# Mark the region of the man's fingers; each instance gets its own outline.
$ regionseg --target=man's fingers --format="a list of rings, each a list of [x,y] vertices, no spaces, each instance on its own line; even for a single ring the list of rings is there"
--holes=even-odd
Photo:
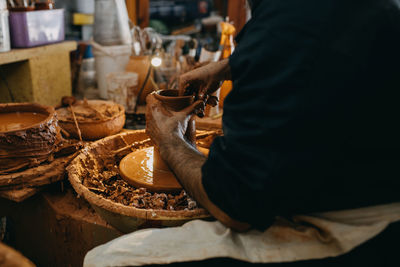
[[[148,94],[146,98],[146,106],[148,107],[153,105],[157,100],[153,94]]]
[[[215,96],[212,95],[208,97],[206,104],[211,105],[209,106],[215,107],[218,103],[219,99],[218,101],[218,98]]]
[[[221,82],[220,81],[216,81],[214,82],[210,82],[212,83],[208,84],[207,89],[205,93],[206,94],[210,95],[212,94],[220,88],[221,84]]]
[[[196,114],[205,108],[204,101],[200,100],[198,100],[193,103],[193,104],[181,111],[183,113],[186,115]]]
[[[165,115],[168,116],[172,116],[173,114],[170,110],[164,107],[162,103],[158,100],[156,98],[153,94],[149,94],[146,98],[146,120],[154,118],[154,117],[153,113],[157,113],[160,112]]]

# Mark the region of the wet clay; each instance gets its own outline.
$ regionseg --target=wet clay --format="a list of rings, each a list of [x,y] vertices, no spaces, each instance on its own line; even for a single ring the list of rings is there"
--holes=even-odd
[[[31,126],[45,120],[47,116],[43,114],[32,112],[15,112],[11,113],[0,113],[0,132],[4,132],[18,130]]]
[[[125,123],[125,110],[123,106],[110,101],[96,100],[89,100],[85,101],[75,101],[72,106],[82,138],[85,140],[97,140],[113,134],[115,134],[121,131]],[[60,126],[73,137],[77,138],[80,136],[76,126],[73,115],[71,111],[71,107],[64,107],[57,109],[57,113]]]
[[[115,202],[141,209],[150,209],[175,211],[182,210],[192,210],[197,208],[197,203],[188,196],[184,190],[180,190],[168,193],[157,193],[148,191],[146,188],[133,186],[123,179],[115,165],[111,164],[107,164],[99,172],[94,169],[86,169],[84,172],[83,183],[89,190]],[[146,175],[152,167],[150,160],[150,156],[144,154],[153,152],[152,146],[142,150],[144,159],[149,159],[147,166],[142,168],[138,168],[141,175]],[[151,179],[150,175],[146,178]],[[142,179],[146,182],[146,179]]]
[[[73,104],[73,108],[76,118],[80,122],[94,122],[105,121],[110,119],[117,115],[121,112],[121,107],[112,102],[107,101],[93,100],[89,100],[87,101],[77,101]],[[73,116],[71,111],[68,107],[65,107],[57,109],[57,113],[60,121],[66,121],[73,122]]]
[[[130,184],[137,187],[144,187],[151,188],[152,191],[163,192],[175,191],[182,188],[172,172],[160,169],[153,168],[153,157],[154,151],[153,147],[149,147],[134,152],[129,154],[121,160],[119,167],[121,176]],[[135,179],[131,179],[132,176]]]
[[[121,160],[119,167],[120,174],[126,182],[136,187],[143,187],[151,189],[151,191],[160,192],[170,192],[182,190],[182,187],[172,172],[165,168],[159,169],[155,168],[156,164],[153,164],[154,158],[154,151],[153,147],[149,147],[141,149],[129,154]],[[199,151],[208,156],[208,149],[198,147]],[[131,179],[130,177],[134,177],[136,179]]]
[[[0,173],[8,173],[17,171],[21,169],[36,166],[50,158],[53,152],[58,146],[62,139],[60,134],[60,130],[54,108],[30,103],[11,103],[9,104],[0,104],[0,114],[2,114],[2,119],[1,126],[5,121],[7,129],[18,127],[19,128],[9,131],[0,131]],[[31,114],[26,116],[19,116],[22,114]],[[11,115],[3,115],[5,114],[13,114]]]

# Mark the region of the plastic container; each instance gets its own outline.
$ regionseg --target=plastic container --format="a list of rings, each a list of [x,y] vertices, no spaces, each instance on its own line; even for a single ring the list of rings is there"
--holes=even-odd
[[[94,0],[75,0],[76,4],[76,8],[78,13],[92,14],[94,13],[95,5]]]
[[[121,72],[125,71],[125,67],[129,61],[132,50],[130,45],[106,46],[102,46],[93,42],[93,54],[95,58],[95,64],[98,81],[99,94],[102,99],[108,99],[107,90],[107,84],[106,77],[109,73],[114,72]]]
[[[9,27],[9,23],[8,19],[9,13],[7,10],[0,10],[0,52],[6,52],[10,50],[10,40]]]
[[[124,0],[95,0],[95,16],[94,31],[93,35],[96,42],[102,45],[112,45],[131,44],[132,40],[130,32],[129,21],[126,5]]]
[[[108,99],[124,106],[126,113],[133,113],[135,108],[137,99],[138,83],[138,74],[133,72],[116,72],[114,73],[110,73],[107,75],[108,95]]]
[[[11,43],[12,47],[21,48],[25,48],[54,43],[63,41],[65,37],[64,28],[64,9],[55,9],[51,10],[30,11],[24,12],[10,12],[10,27]]]
[[[7,1],[5,0],[0,0],[0,11],[5,10],[7,10]]]

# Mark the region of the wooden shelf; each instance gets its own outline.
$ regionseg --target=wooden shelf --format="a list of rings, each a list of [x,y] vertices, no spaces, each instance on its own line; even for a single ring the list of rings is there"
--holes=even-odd
[[[70,59],[70,52],[77,49],[77,43],[74,41],[66,41],[59,43],[31,48],[21,49],[12,49],[10,52],[0,53],[0,72],[2,79],[0,79],[0,102],[34,102],[46,105],[54,105],[58,104],[61,98],[72,94]]]
[[[40,57],[42,55],[57,53],[63,50],[71,51],[77,49],[77,43],[74,41],[66,41],[64,42],[31,48],[13,49],[8,52],[0,53],[0,65],[17,62],[31,59],[32,58]]]

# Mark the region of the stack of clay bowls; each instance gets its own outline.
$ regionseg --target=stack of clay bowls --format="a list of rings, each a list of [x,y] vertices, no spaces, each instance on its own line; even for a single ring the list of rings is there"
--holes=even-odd
[[[95,140],[103,138],[107,136],[115,134],[121,131],[125,123],[125,110],[123,106],[110,101],[96,100],[89,100],[85,101],[77,101],[72,105],[72,109],[68,106],[57,109],[58,118],[61,128],[70,134],[73,138],[78,138],[78,131],[73,116],[72,111],[74,112],[83,140]]]
[[[0,174],[11,173],[26,168],[37,166],[48,159],[56,148],[61,139],[60,130],[54,108],[30,103],[11,103],[9,104],[0,104],[0,116],[2,120],[0,130]],[[19,124],[14,120],[16,116],[25,122]],[[11,126],[7,129],[7,123]]]

